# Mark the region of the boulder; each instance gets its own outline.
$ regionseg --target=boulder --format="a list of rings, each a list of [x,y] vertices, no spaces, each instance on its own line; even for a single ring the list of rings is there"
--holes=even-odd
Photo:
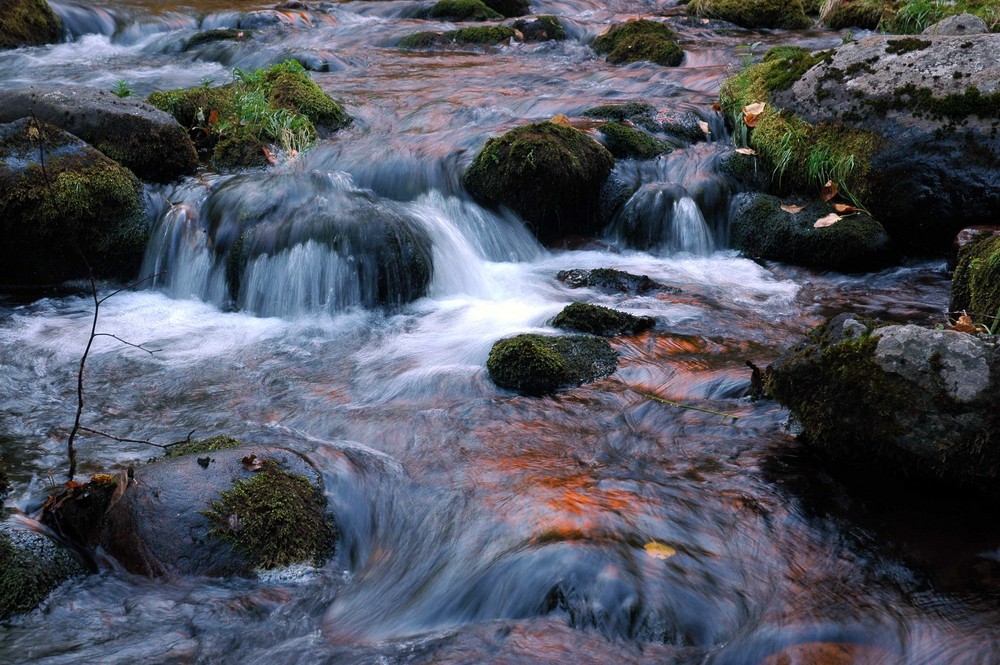
[[[62,35],[62,22],[54,13],[45,0],[4,0],[0,5],[0,49],[16,48],[22,46],[44,45],[58,41]]]
[[[879,222],[859,211],[843,218],[829,226],[814,228],[815,222],[835,212],[832,206],[819,200],[806,204],[801,211],[794,213],[784,210],[780,199],[770,195],[755,193],[741,193],[733,200],[730,233],[730,246],[752,257],[800,265],[846,271],[868,270],[885,265],[891,256],[888,236]]]
[[[412,34],[405,37],[397,44],[397,48],[414,50],[429,48],[436,48],[450,46],[468,46],[473,45],[484,46],[505,43],[516,36],[515,30],[509,27],[497,25],[488,26],[474,26],[443,32],[425,31]]]
[[[490,378],[497,386],[527,395],[537,396],[555,392],[560,389],[592,381],[612,374],[617,367],[617,354],[604,339],[588,335],[547,336],[536,334],[522,334],[513,337],[500,340],[493,345],[487,361],[487,368]]]
[[[687,11],[691,15],[724,20],[746,28],[770,28],[799,29],[808,27],[811,23],[806,14],[801,0],[691,0],[687,6]]]
[[[663,142],[635,127],[630,126],[620,122],[608,122],[599,128],[607,148],[615,158],[631,158],[647,160],[652,159],[661,154],[670,152],[673,148]]]
[[[646,275],[637,275],[623,271],[607,268],[587,269],[576,269],[561,271],[556,275],[556,279],[571,288],[589,287],[612,293],[628,293],[640,295],[653,291],[670,292],[675,293],[681,291],[675,287],[660,284]]]
[[[235,448],[217,447],[199,452],[196,447],[184,454],[135,468],[135,479],[106,514],[100,540],[104,548],[132,573],[156,576],[179,575],[250,575],[255,569],[289,565],[295,562],[320,562],[333,552],[335,531],[323,497],[321,477],[306,459],[291,450],[269,446],[248,445]]]
[[[524,19],[519,19],[510,26],[523,35],[523,40],[527,42],[537,42],[553,40],[564,40],[568,37],[565,28],[556,17],[545,15]]]
[[[481,21],[501,19],[503,15],[488,6],[481,0],[439,0],[427,10],[427,18],[445,21]]]
[[[579,302],[575,302],[565,307],[555,318],[552,322],[553,327],[573,332],[577,332],[601,336],[613,336],[623,334],[636,334],[652,328],[655,324],[655,319],[647,316],[637,316],[610,308]]]
[[[601,105],[584,110],[582,116],[617,122],[628,122],[642,127],[650,131],[658,131],[660,126],[656,119],[657,110],[654,105],[644,102],[627,102]]]
[[[194,173],[198,165],[197,154],[186,130],[172,116],[137,98],[121,98],[109,91],[83,86],[32,87],[0,91],[0,123],[30,116],[52,124],[86,141],[112,159],[127,167],[143,180],[166,182],[183,175]]]
[[[956,315],[963,311],[969,314],[975,322],[986,326],[995,332],[1000,331],[1000,235],[987,231],[979,234],[959,251],[957,264],[953,278],[950,309]]]
[[[600,229],[604,220],[600,218],[598,202],[602,186],[614,165],[614,158],[605,148],[585,134],[573,128],[549,122],[543,122],[516,128],[497,138],[489,139],[463,175],[463,183],[472,195],[487,203],[507,206],[523,218],[542,242],[551,243],[572,235],[591,235]]]
[[[613,25],[609,30],[593,40],[591,46],[596,53],[605,54],[608,62],[614,64],[624,64],[641,61],[647,61],[664,66],[678,66],[683,59],[683,51],[677,43],[677,36],[665,23],[643,19]]]
[[[48,124],[25,118],[0,127],[0,284],[40,286],[88,276],[88,263],[97,277],[127,279],[135,276],[142,259],[148,234],[142,184],[131,172],[74,136]]]
[[[530,2],[527,0],[484,0],[484,3],[489,7],[503,16],[509,18],[522,16],[530,13]]]
[[[849,28],[858,28],[870,30],[876,30],[885,15],[891,12],[891,6],[883,0],[841,0],[836,2],[827,3],[827,10],[821,14],[821,20],[829,29],[838,30]]]
[[[0,621],[5,621],[13,616],[31,611],[36,607],[58,586],[69,579],[86,574],[87,570],[74,554],[43,534],[6,524],[0,524]]]
[[[922,34],[926,35],[958,37],[989,33],[990,29],[985,20],[973,14],[963,13],[947,17],[923,30]]]
[[[800,439],[863,479],[877,484],[882,473],[918,482],[933,480],[994,495],[1000,488],[1000,350],[996,337],[905,325],[882,326],[844,313],[818,327],[805,340],[770,365],[764,374],[767,392],[787,407],[802,429]]]

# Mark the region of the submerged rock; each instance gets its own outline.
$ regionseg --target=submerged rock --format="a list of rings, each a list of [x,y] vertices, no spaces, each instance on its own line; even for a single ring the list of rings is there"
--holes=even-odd
[[[692,15],[724,20],[746,28],[768,28],[799,29],[808,27],[811,23],[807,16],[801,0],[691,0],[687,6],[688,13]]]
[[[0,49],[16,48],[22,46],[44,45],[58,41],[62,35],[62,22],[44,0],[4,0],[0,5]]]
[[[825,227],[814,228],[815,222],[835,212],[831,205],[818,201],[807,204],[800,212],[792,213],[784,210],[780,199],[766,194],[742,193],[733,200],[730,235],[730,246],[754,257],[800,265],[847,271],[868,270],[886,264],[891,256],[888,236],[880,223],[863,213],[857,212]]]
[[[255,568],[268,568],[298,562],[320,562],[333,552],[335,530],[323,497],[320,475],[305,459],[293,451],[276,447],[247,445],[237,448],[208,448],[135,468],[135,480],[106,515],[100,543],[130,572],[156,576],[178,574],[219,576],[251,574]]]
[[[601,227],[598,202],[601,187],[613,167],[614,158],[604,147],[578,130],[549,122],[543,122],[519,127],[487,142],[463,175],[463,182],[471,194],[488,203],[508,206],[526,220],[541,242],[551,243],[571,235],[592,235]]]
[[[491,380],[499,387],[534,396],[551,393],[560,389],[592,381],[612,374],[617,366],[617,354],[604,339],[588,335],[550,336],[534,334],[523,334],[500,340],[493,345],[487,361],[487,367]]]
[[[655,324],[655,319],[647,316],[637,316],[609,308],[585,303],[575,302],[565,307],[555,318],[551,324],[555,328],[601,336],[612,336],[626,333],[635,334],[652,328]]]
[[[845,313],[818,327],[803,342],[766,368],[765,381],[769,394],[788,407],[802,428],[801,441],[816,447],[849,471],[874,483],[882,472],[916,481],[937,480],[995,495],[1000,488],[1000,349],[996,338],[908,325],[878,326]]]
[[[19,529],[7,524],[0,524],[0,622],[35,609],[57,586],[69,579],[86,574],[86,569],[70,551],[40,533]]]
[[[978,235],[961,249],[958,256],[958,263],[953,277],[950,309],[954,313],[967,312],[975,322],[986,326],[995,332],[1000,332],[1000,235],[988,231]]]
[[[86,141],[112,159],[127,167],[143,180],[165,182],[196,172],[198,161],[194,146],[186,131],[172,116],[137,98],[121,98],[109,91],[84,86],[32,87],[0,91],[0,123],[30,116],[52,124]]]
[[[640,61],[647,61],[664,66],[678,66],[683,59],[683,51],[676,41],[676,34],[663,23],[642,19],[612,26],[608,31],[594,39],[591,46],[596,53],[605,54],[608,62],[615,64],[624,64]]]
[[[599,268],[590,270],[576,269],[561,271],[556,275],[556,279],[572,288],[588,287],[597,288],[610,292],[642,294],[652,291],[680,292],[677,288],[661,284],[653,280],[646,275],[637,275],[623,271],[607,268]]]
[[[0,283],[40,286],[88,276],[88,263],[97,277],[127,279],[135,276],[142,259],[148,234],[142,185],[132,173],[74,136],[45,123],[26,118],[0,126]]]

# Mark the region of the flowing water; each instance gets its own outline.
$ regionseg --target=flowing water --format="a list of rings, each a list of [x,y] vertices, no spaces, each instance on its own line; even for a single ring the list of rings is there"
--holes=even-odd
[[[948,279],[943,263],[918,262],[870,275],[846,276],[754,263],[726,249],[728,202],[738,187],[713,169],[729,140],[711,104],[747,42],[835,46],[837,34],[728,31],[681,17],[671,1],[534,1],[532,12],[557,14],[567,24],[570,40],[440,54],[401,52],[392,46],[408,32],[449,25],[410,19],[427,2],[352,2],[276,11],[253,2],[135,0],[110,7],[53,4],[68,26],[64,44],[0,53],[0,86],[81,83],[108,89],[124,78],[135,93],[231,80],[232,72],[298,57],[357,120],[351,128],[265,173],[211,174],[147,190],[154,225],[143,274],[165,272],[151,288],[117,295],[102,306],[100,328],[158,351],[150,355],[99,337],[86,370],[87,423],[129,438],[169,441],[221,433],[300,450],[319,468],[342,535],[329,564],[254,579],[140,578],[105,563],[100,573],[63,585],[40,610],[0,627],[0,662],[85,663],[760,663],[789,644],[836,642],[858,663],[1000,663],[1000,622],[987,582],[1000,558],[1000,536],[977,504],[888,491],[870,496],[843,486],[784,429],[787,413],[771,402],[749,402],[747,359],[763,366],[824,317],[848,309],[899,321],[938,323],[947,305]],[[692,111],[711,125],[712,139],[649,162],[620,162],[615,175],[640,189],[602,236],[567,250],[545,249],[512,215],[483,209],[463,194],[459,175],[486,138],[525,122],[578,114],[595,103],[646,99],[665,112]],[[74,413],[76,368],[93,316],[89,296],[71,289],[33,302],[0,299],[0,442],[17,488],[8,504],[29,511],[64,474],[64,441]],[[654,331],[611,341],[622,358],[614,376],[547,398],[519,398],[492,386],[483,367],[492,342],[511,333],[548,330],[547,321],[574,299],[657,317]],[[427,297],[394,308],[372,307],[374,283],[364,267],[379,250],[366,241],[340,252],[317,240],[317,219],[391,217],[431,241],[433,270]],[[688,53],[682,67],[610,66],[585,45],[614,20],[669,13]],[[571,289],[554,279],[560,270],[601,267],[628,270],[681,289],[630,295]],[[225,252],[237,234],[244,204],[282,232],[245,266],[237,297],[227,289]],[[139,463],[152,449],[88,438],[78,445],[84,474]],[[254,31],[248,42],[209,44],[184,53],[182,42],[200,29],[234,26]],[[650,230],[638,248],[625,239],[637,218]],[[651,400],[647,394],[739,418],[726,418]],[[646,543],[668,545],[666,559],[647,555]]]

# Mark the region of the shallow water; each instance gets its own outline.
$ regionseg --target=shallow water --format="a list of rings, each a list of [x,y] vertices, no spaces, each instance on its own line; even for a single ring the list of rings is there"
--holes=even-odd
[[[999,558],[1000,539],[989,518],[955,520],[982,510],[957,500],[926,505],[904,495],[868,496],[844,488],[783,429],[787,413],[771,402],[747,402],[748,360],[763,366],[824,317],[847,309],[899,321],[938,323],[947,305],[948,278],[942,262],[917,262],[875,274],[847,276],[751,262],[726,249],[726,202],[736,187],[711,169],[728,140],[710,105],[747,41],[834,46],[836,33],[718,32],[699,22],[673,18],[689,53],[682,67],[609,66],[584,45],[613,19],[676,11],[670,2],[536,2],[531,9],[564,17],[572,39],[562,43],[508,45],[488,52],[404,53],[391,46],[409,31],[449,27],[412,18],[417,2],[350,2],[308,11],[248,14],[267,5],[200,0],[187,5],[141,0],[104,7],[57,6],[71,28],[69,42],[0,53],[0,85],[83,83],[109,89],[124,78],[135,93],[228,80],[233,72],[298,56],[356,119],[354,126],[266,174],[203,175],[149,191],[156,219],[143,274],[167,271],[152,288],[115,296],[102,307],[100,328],[158,351],[150,355],[100,337],[88,361],[86,422],[122,436],[166,442],[220,433],[301,450],[320,470],[343,536],[328,565],[254,580],[142,579],[114,569],[61,586],[42,609],[0,628],[0,662],[676,663],[758,663],[790,643],[849,642],[858,663],[989,663],[998,651],[996,600],[979,583]],[[690,109],[711,124],[711,140],[648,163],[619,163],[618,172],[650,193],[632,207],[667,221],[646,252],[626,247],[614,228],[574,250],[543,249],[513,216],[483,209],[463,195],[458,176],[487,137],[524,122],[577,114],[596,103],[646,99],[665,112]],[[36,505],[65,473],[64,442],[73,416],[76,369],[92,317],[88,295],[70,290],[35,302],[0,299],[0,443],[17,488],[9,503],[25,511]],[[365,281],[351,261],[302,240],[251,267],[246,293],[233,303],[215,249],[236,203],[254,197],[277,202],[269,219],[293,224],[303,206],[352,209],[360,199],[418,225],[432,240],[434,269],[428,296],[399,309],[365,308]],[[614,376],[549,398],[518,398],[492,386],[483,367],[493,341],[516,332],[547,331],[547,321],[574,299],[657,317],[654,331],[611,341],[622,357]],[[600,266],[644,274],[681,291],[628,295],[569,289],[554,278],[560,270]],[[87,438],[78,445],[82,474],[130,465],[151,457],[151,448]],[[200,28],[242,25],[261,23],[251,42],[182,52],[180,45]],[[651,541],[674,548],[665,561],[645,553]],[[650,395],[737,418],[659,404]]]

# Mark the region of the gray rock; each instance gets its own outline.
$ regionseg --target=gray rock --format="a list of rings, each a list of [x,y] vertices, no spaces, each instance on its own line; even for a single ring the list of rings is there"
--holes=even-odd
[[[87,573],[86,569],[70,551],[42,534],[4,523],[0,525],[0,620],[30,611],[36,607],[58,586],[67,580]]]
[[[0,123],[33,116],[58,127],[86,141],[109,157],[127,167],[144,180],[164,182],[195,172],[199,164],[194,146],[185,129],[170,115],[135,97],[121,98],[109,91],[83,86],[31,87],[0,91]]]
[[[968,13],[949,16],[925,29],[921,34],[939,36],[965,36],[991,33],[988,24],[980,17]]]

